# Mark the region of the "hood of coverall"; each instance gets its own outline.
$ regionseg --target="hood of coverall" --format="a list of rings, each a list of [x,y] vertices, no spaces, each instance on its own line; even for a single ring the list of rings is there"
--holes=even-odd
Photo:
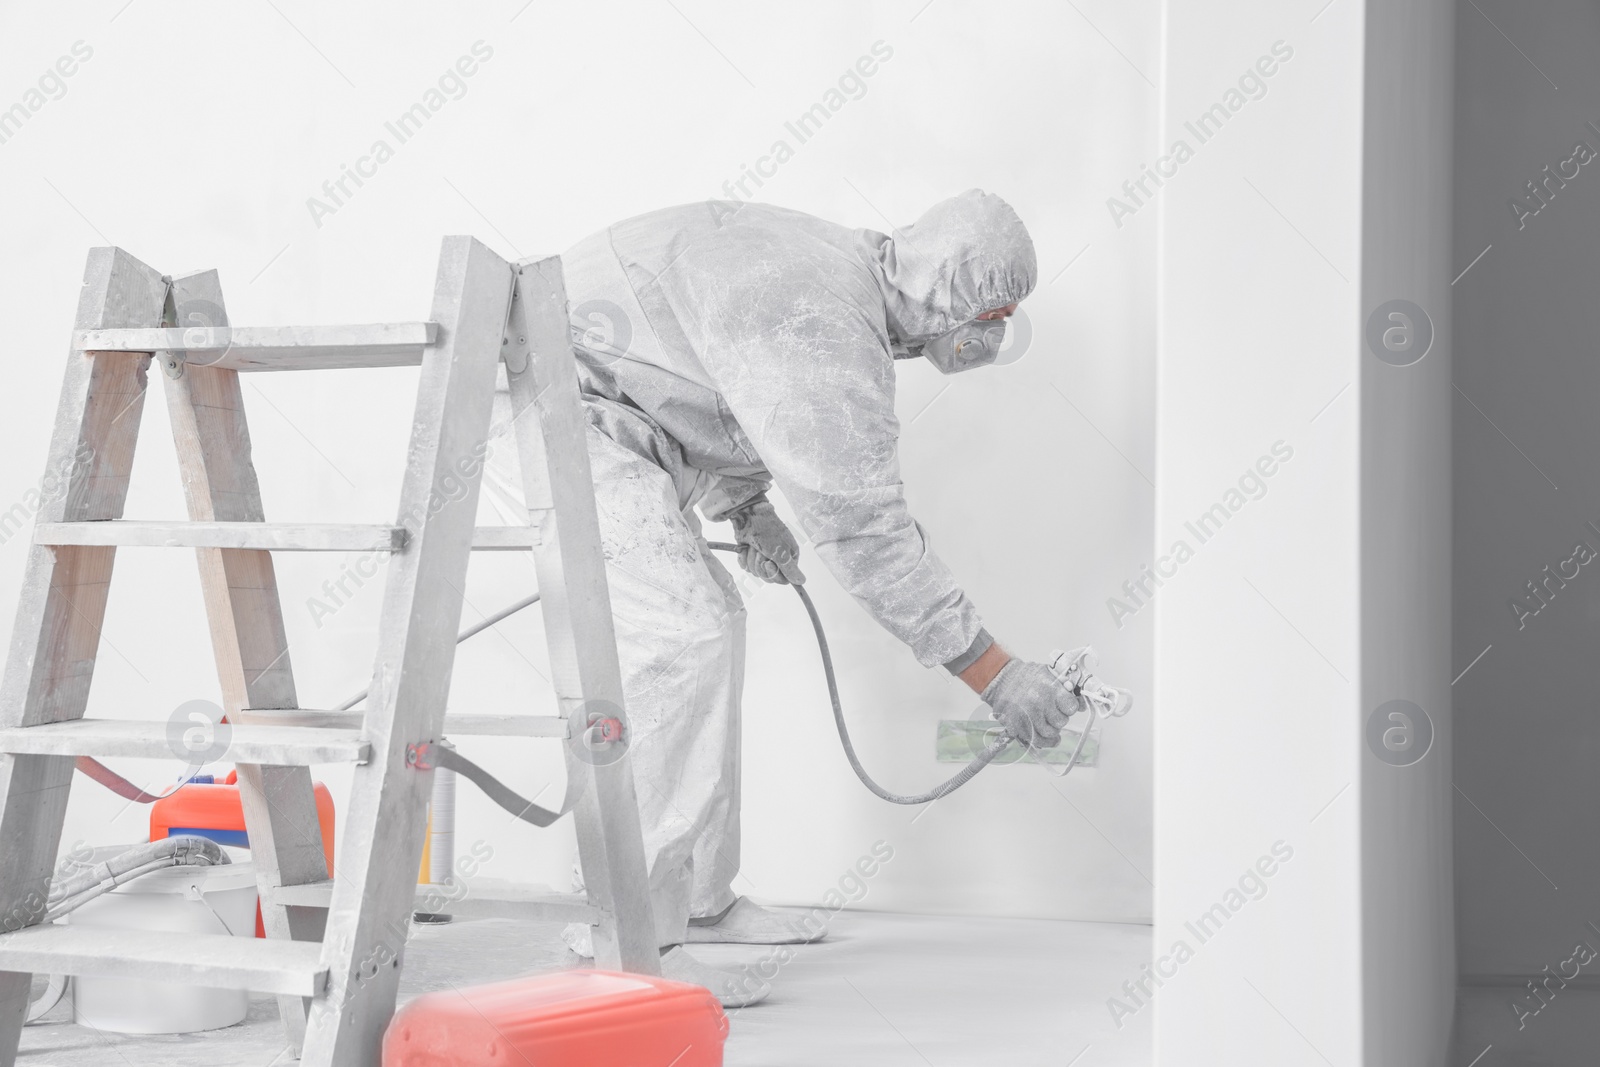
[[[1000,197],[973,188],[934,205],[915,222],[890,236],[862,230],[887,306],[891,340],[898,346],[918,345],[972,320],[979,314],[1022,300],[1033,290],[1037,279],[1037,262],[1033,242],[1018,214]]]

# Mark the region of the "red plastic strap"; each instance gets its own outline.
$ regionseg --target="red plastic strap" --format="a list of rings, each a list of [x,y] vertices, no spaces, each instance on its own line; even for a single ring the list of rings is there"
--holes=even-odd
[[[163,798],[145,792],[137,786],[125,779],[91,757],[81,756],[75,760],[75,769],[124,798],[133,802],[145,804],[152,803]]]

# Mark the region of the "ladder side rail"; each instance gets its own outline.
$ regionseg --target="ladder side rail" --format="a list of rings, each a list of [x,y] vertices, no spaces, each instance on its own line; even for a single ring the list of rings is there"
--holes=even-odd
[[[7,664],[0,686],[0,726],[17,727],[82,718],[89,694],[115,555],[113,547],[52,548],[30,544]],[[123,514],[147,381],[149,355],[98,355],[73,347],[69,353],[36,521],[48,522],[113,519]],[[39,923],[59,844],[74,768],[70,756],[0,755],[0,932]],[[113,246],[89,251],[74,329],[158,326],[161,321],[167,281],[156,271]],[[0,972],[0,1066],[14,1063],[31,982],[27,972]]]
[[[195,550],[225,712],[235,718],[245,708],[295,708],[298,702],[272,555],[267,550],[199,548]],[[190,519],[202,522],[265,522],[264,507],[253,460],[238,371],[216,366],[178,364],[164,378],[174,441]],[[241,800],[260,892],[264,930],[269,938],[309,941],[321,940],[325,917],[323,910],[274,904],[277,887],[325,881],[329,876],[308,766],[237,765]],[[218,273],[210,270],[173,278],[170,295],[172,319],[180,329],[226,329],[228,321]],[[309,1000],[280,994],[280,1012],[290,1047],[297,1054],[302,1044]]]
[[[584,729],[589,711],[626,715],[587,441],[587,420],[579,393],[560,259],[553,257],[520,262],[508,333],[508,378],[518,455],[531,522],[539,528],[539,543],[534,552],[552,674],[562,716],[578,721],[569,725],[574,735]],[[625,743],[592,759],[568,758],[569,792],[578,791],[574,814],[586,888],[601,917],[593,932],[596,965],[659,976],[660,960],[633,775]]]
[[[371,763],[355,768],[324,939],[323,958],[329,967],[329,995],[313,1001],[302,1063],[310,1067],[353,1067],[376,1062],[383,1032],[393,1012],[425,832],[424,815],[433,775],[407,766],[407,746],[441,738],[490,421],[491,407],[511,288],[511,266],[471,237],[447,237],[442,245],[432,320],[439,324],[439,342],[424,353],[399,521],[410,530],[406,551],[391,558],[379,626],[379,641],[365,723],[372,750]]]

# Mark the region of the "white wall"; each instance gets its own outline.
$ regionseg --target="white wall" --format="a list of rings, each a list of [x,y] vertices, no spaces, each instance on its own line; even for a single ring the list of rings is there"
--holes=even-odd
[[[1444,5],[1280,4],[1250,1],[1166,4],[1163,143],[1184,139],[1194,151],[1162,192],[1157,544],[1186,540],[1194,550],[1157,602],[1156,697],[1158,706],[1156,960],[1167,981],[1154,995],[1158,1063],[1443,1063],[1453,979],[1448,940],[1448,743],[1407,768],[1381,763],[1363,740],[1370,713],[1393,697],[1424,704],[1447,741],[1448,713],[1448,11]],[[1397,296],[1437,309],[1434,351],[1416,367],[1388,367],[1363,347],[1363,325],[1372,307]],[[1273,465],[1260,500],[1227,493],[1276,442],[1293,457]],[[1219,501],[1232,513],[1204,545],[1186,525]],[[1216,102],[1234,107],[1205,144],[1187,126]],[[1266,56],[1266,91],[1240,78]]]
[[[1103,200],[1152,156],[1157,74],[1155,1],[1014,4],[1000,20],[987,5],[949,0],[791,6],[777,15],[730,3],[544,5],[131,4],[112,0],[89,7],[11,6],[0,18],[0,106],[8,106],[80,39],[94,54],[0,151],[0,288],[14,356],[0,403],[0,502],[20,501],[39,476],[85,247],[114,242],[167,273],[218,266],[235,323],[373,321],[425,315],[440,235],[473,232],[508,256],[559,250],[605,223],[664,204],[717,196],[879,39],[895,54],[759,194],[855,226],[904,224],[935,200],[975,184],[1007,196],[1034,230],[1045,284],[1026,306],[1035,336],[1021,362],[949,383],[920,365],[901,374],[905,473],[913,506],[1004,642],[1027,656],[1091,642],[1102,648],[1106,676],[1140,691],[1141,710],[1107,730],[1103,765],[1058,784],[1033,767],[998,768],[924,815],[880,804],[853,780],[837,748],[810,633],[789,593],[767,589],[752,596],[743,891],[765,900],[813,901],[880,837],[897,849],[862,906],[1148,921],[1151,889],[1150,611],[1117,626],[1104,602],[1151,557],[1153,211],[1113,224]],[[407,371],[249,380],[245,388],[269,517],[377,521],[393,513],[414,377]],[[145,551],[121,558],[90,713],[162,718],[185,699],[216,696],[192,559]],[[955,770],[930,759],[936,720],[967,717],[978,702],[941,672],[924,671],[819,574],[815,584],[864,760],[891,788],[921,789]],[[363,685],[379,593],[369,586],[319,628],[304,603],[341,570],[340,559],[279,558],[302,704],[323,705]],[[546,699],[538,622],[529,616],[463,649],[451,704],[458,709]],[[571,830],[538,834],[508,821],[463,787],[461,847],[481,837],[496,850],[488,873],[565,884]],[[154,518],[183,512],[162,403],[151,403],[127,514]],[[560,796],[555,749],[468,739],[462,749],[529,793]],[[83,783],[75,794],[65,841],[131,841],[144,833],[143,813]],[[398,146],[384,128],[481,39],[494,53],[411,142]],[[397,151],[355,195],[316,225],[306,203],[382,137]],[[503,603],[533,581],[520,561],[474,561],[467,618]],[[19,538],[0,546],[0,605],[13,603],[24,556]],[[122,764],[153,784],[170,768]]]

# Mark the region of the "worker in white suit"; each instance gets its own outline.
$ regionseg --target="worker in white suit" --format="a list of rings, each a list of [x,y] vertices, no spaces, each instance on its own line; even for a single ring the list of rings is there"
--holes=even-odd
[[[1015,212],[997,196],[972,190],[937,204],[912,225],[890,235],[846,227],[771,205],[712,202],[669,208],[618,223],[582,241],[562,256],[588,433],[653,903],[667,973],[707,985],[733,1005],[760,999],[765,989],[732,985],[673,946],[711,941],[771,944],[805,940],[810,935],[732,891],[740,853],[740,716],[746,614],[732,577],[708,549],[699,519],[732,522],[743,568],[767,581],[803,583],[799,546],[767,498],[774,486],[784,495],[820,564],[927,667],[944,667],[981,694],[1014,737],[1048,747],[1080,704],[1042,665],[1012,659],[989,637],[974,606],[907,510],[897,457],[894,360],[923,357],[948,374],[992,363],[1004,339],[1005,319],[1036,285],[1033,242]],[[588,927],[569,928],[569,944],[588,955]]]

